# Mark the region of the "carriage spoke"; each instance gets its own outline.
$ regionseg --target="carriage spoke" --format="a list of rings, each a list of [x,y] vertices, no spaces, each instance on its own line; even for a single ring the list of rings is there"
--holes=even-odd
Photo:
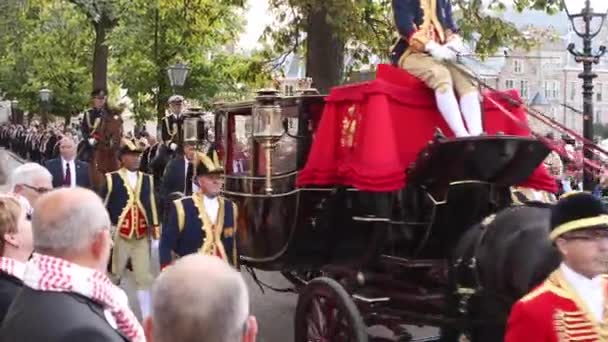
[[[320,303],[321,297],[314,299],[311,304],[311,313],[307,320],[308,322],[308,342],[325,342],[324,335],[325,337],[326,324],[321,302]]]

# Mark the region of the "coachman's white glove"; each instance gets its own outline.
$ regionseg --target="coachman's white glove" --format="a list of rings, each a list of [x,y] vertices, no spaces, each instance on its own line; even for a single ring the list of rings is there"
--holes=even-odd
[[[171,143],[170,146],[169,146],[172,151],[175,151],[177,148],[178,147],[176,143]]]
[[[464,43],[463,39],[458,35],[455,35],[444,45],[448,48],[452,50],[457,54],[468,54],[470,53],[469,49]]]
[[[159,248],[159,243],[160,245],[159,239],[151,239],[151,249],[154,250],[158,250]]]
[[[457,53],[444,45],[440,45],[433,41],[429,41],[425,46],[425,51],[429,53],[433,58],[439,61],[449,61],[457,59]]]
[[[88,140],[89,144],[93,146],[95,145],[97,141],[93,138],[89,138]]]

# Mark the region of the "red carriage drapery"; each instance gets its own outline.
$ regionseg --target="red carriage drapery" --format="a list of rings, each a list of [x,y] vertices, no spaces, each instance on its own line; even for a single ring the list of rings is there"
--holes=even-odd
[[[400,69],[387,65],[379,65],[376,80],[333,88],[326,100],[324,111],[315,133],[314,141],[305,168],[299,173],[298,186],[304,186],[341,184],[367,191],[393,191],[402,188],[407,180],[405,170],[416,158],[418,153],[432,138],[438,126],[447,136],[454,136],[437,110],[433,92],[417,79]],[[491,135],[501,131],[509,135],[530,136],[530,131],[523,128],[489,102],[484,102],[486,132]],[[555,181],[541,164],[522,186],[553,192],[557,191]],[[527,122],[525,111],[506,102],[495,94],[491,94],[493,99],[512,112],[520,120]],[[519,99],[517,92],[509,91],[509,96]]]

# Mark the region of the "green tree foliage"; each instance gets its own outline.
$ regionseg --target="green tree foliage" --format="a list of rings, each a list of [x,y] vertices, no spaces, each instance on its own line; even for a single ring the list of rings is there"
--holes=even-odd
[[[40,112],[39,90],[46,87],[53,91],[52,112],[61,116],[68,117],[81,110],[88,102],[88,95],[82,91],[90,88],[90,63],[91,47],[92,31],[88,28],[85,17],[70,4],[62,1],[38,0],[25,1],[7,0],[0,9],[0,50],[0,87],[8,99],[17,98],[22,109],[36,112]]]
[[[311,19],[320,8],[325,10],[325,20],[332,28],[329,33],[334,35],[337,43],[342,42],[346,58],[350,63],[345,66],[342,61],[335,63],[335,67],[344,68],[346,73],[370,62],[370,57],[375,56],[388,60],[390,48],[397,37],[393,22],[391,0],[269,0],[276,17],[275,23],[266,29],[264,38],[274,42],[268,56],[293,53],[306,54],[324,54],[323,49],[309,49],[307,38],[315,35]],[[499,14],[506,9],[505,0],[452,0],[458,24],[466,39],[471,39],[475,33],[479,36],[476,48],[479,55],[487,55],[493,53],[502,46],[517,47],[528,47],[535,42],[526,39],[514,25],[503,20]],[[511,0],[511,4],[519,11],[530,9],[541,10],[552,14],[560,10],[559,1],[547,0]],[[309,63],[318,63],[322,58],[307,57]],[[342,81],[337,79],[331,81],[334,85]]]
[[[240,56],[232,53],[231,46],[235,45],[243,26],[241,11],[242,1],[228,0],[195,0],[191,1],[171,0],[128,0],[121,7],[121,18],[118,26],[113,30],[108,42],[111,47],[113,78],[130,92],[128,94],[135,102],[134,114],[140,119],[163,115],[166,100],[172,93],[165,68],[179,61],[186,62],[191,69],[182,94],[197,101],[206,106],[219,99],[232,100],[241,96],[247,89],[248,84],[264,81],[263,64],[261,58]]]

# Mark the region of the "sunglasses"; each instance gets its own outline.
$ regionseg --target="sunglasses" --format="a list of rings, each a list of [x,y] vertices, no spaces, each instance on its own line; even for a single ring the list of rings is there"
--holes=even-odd
[[[27,184],[19,184],[40,194],[42,194],[50,191],[53,190],[48,188],[42,187],[34,187]]]

